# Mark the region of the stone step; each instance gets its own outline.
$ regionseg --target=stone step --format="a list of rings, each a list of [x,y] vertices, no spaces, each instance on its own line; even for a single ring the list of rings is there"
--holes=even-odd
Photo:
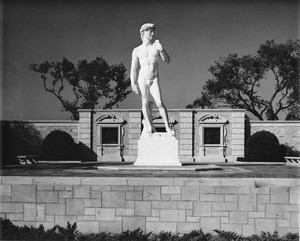
[[[105,170],[124,171],[143,171],[147,170],[147,171],[151,170],[156,171],[205,171],[218,170],[222,170],[224,169],[216,165],[210,164],[207,165],[197,165],[177,166],[142,166],[132,165],[106,166],[98,166],[97,169],[100,170]]]

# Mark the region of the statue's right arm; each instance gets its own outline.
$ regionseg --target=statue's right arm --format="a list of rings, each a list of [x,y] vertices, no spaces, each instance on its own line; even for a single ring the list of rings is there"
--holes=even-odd
[[[139,63],[137,55],[136,51],[137,52],[136,48],[135,48],[132,53],[131,69],[130,74],[131,83],[133,84],[137,84],[137,76]]]
[[[137,84],[138,73],[139,61],[137,55],[137,49],[135,48],[132,53],[131,70],[130,72],[131,86],[134,92],[136,93],[140,92],[138,90],[138,82]]]

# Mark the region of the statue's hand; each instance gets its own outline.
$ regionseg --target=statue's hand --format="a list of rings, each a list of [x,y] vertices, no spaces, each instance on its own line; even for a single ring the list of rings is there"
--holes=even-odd
[[[141,94],[139,86],[136,84],[134,84],[130,87],[132,87],[133,92],[135,92],[135,94]]]
[[[163,49],[163,47],[159,40],[155,40],[154,43],[155,47],[160,51],[164,50]]]

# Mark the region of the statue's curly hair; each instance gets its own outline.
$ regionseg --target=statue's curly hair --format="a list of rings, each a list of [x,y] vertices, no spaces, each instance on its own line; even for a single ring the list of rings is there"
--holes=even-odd
[[[155,29],[155,27],[156,29],[155,24],[151,23],[146,23],[142,25],[140,29],[140,33],[141,33],[148,30],[149,29]]]
[[[146,23],[142,25],[140,29],[140,35],[141,39],[143,39],[143,35],[144,31],[146,31],[150,29],[151,29],[155,30],[156,26],[155,28],[155,24],[151,23]]]

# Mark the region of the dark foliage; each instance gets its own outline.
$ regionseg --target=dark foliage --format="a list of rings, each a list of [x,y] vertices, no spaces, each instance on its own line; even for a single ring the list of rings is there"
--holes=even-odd
[[[251,162],[277,162],[284,161],[282,156],[280,154],[280,145],[277,137],[272,133],[268,131],[258,131],[252,135],[247,139],[246,146],[245,155],[246,161]]]
[[[77,240],[80,241],[117,241],[116,235],[113,235],[109,233],[103,232],[96,234],[82,234],[77,237]]]
[[[88,160],[93,161],[97,160],[97,154],[92,150],[84,144],[81,142],[77,143],[75,143],[75,149],[76,149],[74,153],[76,153],[76,158],[74,159],[83,160]]]
[[[117,240],[122,241],[145,241],[149,240],[150,235],[151,237],[151,232],[148,234],[145,233],[139,228],[133,231],[128,230],[123,232],[119,235]]]
[[[300,157],[300,151],[297,150],[293,147],[289,146],[285,144],[281,144],[280,147],[281,156],[288,157]]]
[[[153,240],[158,241],[179,241],[180,239],[180,238],[179,234],[173,234],[170,232],[160,232],[159,234],[155,236]]]
[[[208,108],[212,108],[213,104],[211,101],[211,98],[207,93],[203,92],[201,93],[201,97],[197,97],[193,102],[193,103],[186,106],[187,109],[199,108],[203,109]]]
[[[224,231],[214,230],[218,235],[219,236],[215,239],[218,241],[220,240],[221,241],[236,241],[243,240],[243,238],[241,236],[234,232],[228,231]]]
[[[259,238],[259,240],[268,241],[279,241],[283,239],[278,235],[278,232],[274,232],[273,234],[268,232],[262,232]]]
[[[286,120],[300,120],[300,103],[295,103],[288,109],[288,113],[286,117]],[[300,97],[300,89],[299,87],[298,100]]]
[[[76,239],[76,238],[80,233],[77,229],[77,225],[75,222],[72,226],[68,221],[67,223],[67,227],[65,228],[57,225],[56,227],[61,235],[62,236],[64,237],[64,240],[69,241],[77,240]]]
[[[23,227],[16,226],[12,224],[10,220],[6,219],[0,219],[0,237],[5,240],[18,240],[51,241],[69,241],[74,240],[74,235],[71,240],[70,238],[69,240],[70,235],[67,235],[65,231],[65,233],[62,233],[58,230],[63,228],[59,226],[55,226],[51,229],[50,229],[46,231],[45,230],[42,224],[37,228],[25,226]]]
[[[132,231],[128,230],[119,234],[112,234],[104,232],[96,234],[83,234],[78,231],[76,223],[72,225],[68,222],[66,228],[57,225],[50,229],[45,231],[44,227],[41,225],[37,228],[24,226],[24,227],[15,226],[9,219],[0,219],[0,237],[4,240],[20,240],[43,241],[299,241],[299,233],[290,233],[284,236],[280,237],[277,232],[272,233],[262,232],[261,235],[253,235],[249,237],[243,237],[233,232],[213,230],[218,234],[214,236],[208,233],[205,233],[201,230],[194,230],[184,235],[174,234],[170,232],[161,232],[157,235],[152,233],[144,233],[140,228]]]
[[[63,131],[59,130],[55,130],[46,136],[42,143],[40,155],[40,159],[43,160],[72,160],[76,159],[77,155],[76,150],[76,146],[72,137],[67,133]]]
[[[205,234],[202,230],[202,229],[198,230],[194,230],[187,234],[184,234],[180,239],[180,241],[208,241],[212,239],[212,235],[208,233],[209,234]]]
[[[283,237],[287,240],[295,241],[299,241],[299,233],[289,233]]]
[[[19,163],[17,159],[17,155],[38,155],[40,147],[42,142],[42,138],[39,132],[35,128],[32,124],[26,122],[20,121],[1,121],[2,134],[1,139],[2,145],[1,143],[2,148],[2,165],[15,165]]]

